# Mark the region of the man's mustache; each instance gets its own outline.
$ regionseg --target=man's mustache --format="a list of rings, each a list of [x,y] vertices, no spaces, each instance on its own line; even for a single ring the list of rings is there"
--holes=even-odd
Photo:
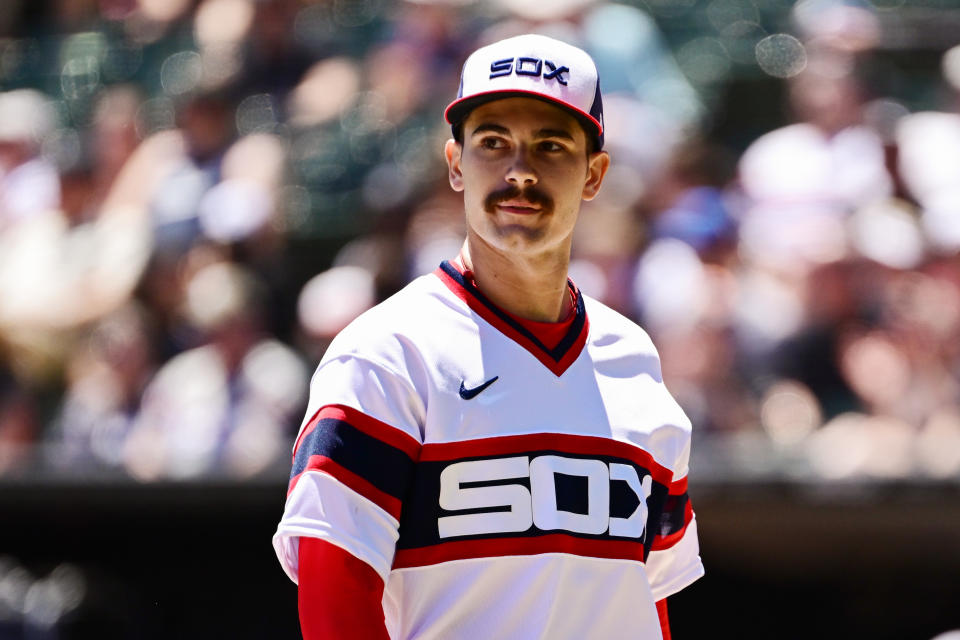
[[[548,213],[552,211],[554,204],[552,198],[547,194],[540,190],[535,186],[528,186],[522,189],[512,183],[501,190],[495,191],[487,195],[484,202],[484,208],[489,213],[494,213],[496,205],[502,202],[513,200],[524,200],[535,206],[539,206],[541,210]]]

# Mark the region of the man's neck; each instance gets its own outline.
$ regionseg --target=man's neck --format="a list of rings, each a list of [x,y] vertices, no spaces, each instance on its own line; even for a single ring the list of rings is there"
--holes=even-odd
[[[573,307],[573,297],[567,285],[567,274],[569,263],[569,251],[541,255],[533,258],[504,254],[468,237],[461,251],[460,258],[466,270],[470,271],[477,286],[484,295],[497,306],[519,317],[540,322],[559,322],[569,317]]]

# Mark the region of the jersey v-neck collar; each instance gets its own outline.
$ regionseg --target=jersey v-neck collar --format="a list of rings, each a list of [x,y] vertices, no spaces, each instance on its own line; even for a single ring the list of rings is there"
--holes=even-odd
[[[550,349],[534,334],[487,298],[455,265],[448,261],[443,261],[435,273],[450,290],[488,323],[529,352],[558,377],[562,375],[579,356],[585,346],[589,328],[583,297],[571,281],[567,281],[575,293],[575,316],[566,334],[556,347]]]

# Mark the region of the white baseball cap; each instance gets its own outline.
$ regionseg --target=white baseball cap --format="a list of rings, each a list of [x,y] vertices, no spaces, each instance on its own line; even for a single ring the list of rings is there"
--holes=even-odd
[[[502,98],[520,96],[537,98],[559,106],[569,111],[580,121],[588,135],[594,138],[597,150],[603,147],[604,131],[601,94],[597,69],[593,60],[585,51],[556,39],[534,34],[527,34],[502,40],[478,49],[470,55],[464,64],[457,98],[446,109],[444,119],[456,129],[473,109],[483,103]]]

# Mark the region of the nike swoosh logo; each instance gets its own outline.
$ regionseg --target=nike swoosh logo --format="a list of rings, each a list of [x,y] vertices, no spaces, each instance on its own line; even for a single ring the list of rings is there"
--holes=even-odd
[[[466,388],[463,381],[461,381],[459,392],[460,397],[465,400],[469,400],[475,397],[496,381],[498,380],[499,376],[495,376],[478,386],[470,389]]]

